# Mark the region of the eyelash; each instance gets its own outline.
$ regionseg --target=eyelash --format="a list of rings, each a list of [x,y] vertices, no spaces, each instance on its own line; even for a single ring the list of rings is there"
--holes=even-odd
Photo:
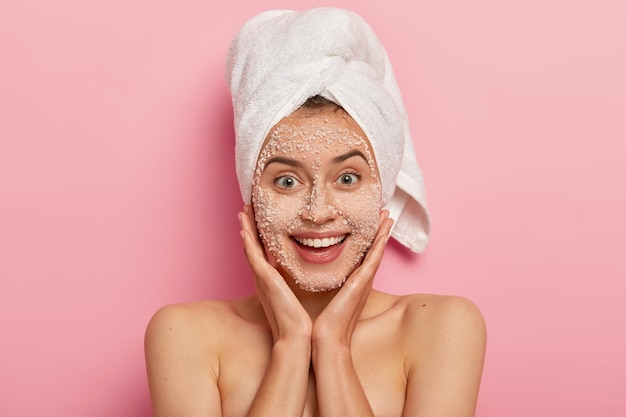
[[[357,182],[361,180],[362,177],[361,174],[355,171],[345,171],[338,176],[337,182],[338,182],[342,185],[346,186],[350,186]],[[356,177],[355,181],[349,184],[344,184],[340,182],[343,177],[348,175]]]
[[[301,183],[294,175],[288,174],[280,174],[275,178],[274,183],[275,184],[280,188],[285,189],[289,189],[293,188]],[[286,186],[281,184],[281,180],[285,180],[283,179],[292,179],[294,182],[294,184],[290,186]]]
[[[274,179],[274,184],[283,189],[291,189],[301,184],[301,181],[297,179],[294,175],[290,174],[280,174]],[[340,174],[335,182],[347,187],[353,185],[361,180],[362,176],[361,174],[355,171],[345,171]],[[357,178],[349,184],[344,184],[340,181],[346,176],[353,176]],[[287,179],[293,180],[295,182],[290,187],[281,183],[282,181]]]

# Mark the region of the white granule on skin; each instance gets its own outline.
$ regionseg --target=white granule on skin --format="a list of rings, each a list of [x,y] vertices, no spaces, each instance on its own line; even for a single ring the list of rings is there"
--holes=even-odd
[[[368,141],[352,129],[337,127],[326,118],[322,121],[312,118],[308,128],[280,123],[272,132],[259,156],[253,183],[253,202],[257,226],[266,249],[273,255],[277,262],[295,281],[302,289],[313,292],[330,290],[340,287],[368,250],[376,233],[381,205],[381,186]],[[366,156],[371,181],[349,192],[335,192],[323,183],[319,171],[323,169],[322,153],[330,151],[338,155],[354,148],[358,149]],[[294,242],[288,237],[296,232],[313,229],[319,232],[330,231],[345,231],[350,234],[343,243],[343,251],[337,263],[333,264],[332,270],[317,265],[303,264],[293,246]],[[278,193],[261,180],[267,161],[278,154],[291,160],[304,161],[309,154],[313,161],[310,167],[315,173],[307,191],[296,195]],[[333,219],[327,222],[316,222],[321,219]]]

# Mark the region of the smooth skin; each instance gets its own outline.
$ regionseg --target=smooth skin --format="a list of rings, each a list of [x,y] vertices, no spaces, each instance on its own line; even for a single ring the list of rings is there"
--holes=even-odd
[[[481,376],[485,345],[485,327],[480,313],[472,303],[464,298],[429,295],[394,296],[371,290],[372,279],[380,261],[390,222],[384,217],[377,240],[363,263],[336,294],[304,297],[302,303],[272,266],[266,260],[254,233],[250,214],[240,214],[244,245],[255,274],[258,294],[248,298],[231,301],[213,301],[167,306],[158,311],[149,324],[146,335],[146,356],[154,416],[348,416],[473,416]]]
[[[486,331],[482,315],[472,302],[461,297],[420,294],[397,296],[373,290],[372,283],[380,264],[393,222],[384,209],[380,214],[378,230],[371,247],[360,264],[351,273],[341,288],[322,292],[309,292],[302,289],[280,268],[275,268],[268,260],[263,246],[259,240],[252,207],[247,205],[239,216],[243,246],[255,280],[256,294],[241,299],[169,305],[158,310],[148,324],[145,337],[145,355],[154,417],[324,416],[474,417],[483,366],[486,342]]]
[[[258,293],[250,297],[231,301],[212,301],[166,306],[159,310],[149,323],[146,334],[146,358],[154,417],[245,416],[362,416],[474,417],[484,358],[486,333],[482,317],[475,305],[465,298],[422,294],[399,296],[387,294],[371,289],[372,281],[381,258],[391,221],[384,216],[376,241],[362,264],[349,278],[341,290],[320,294],[302,294],[300,299],[266,260],[254,232],[252,216],[240,213],[244,246],[255,275]]]

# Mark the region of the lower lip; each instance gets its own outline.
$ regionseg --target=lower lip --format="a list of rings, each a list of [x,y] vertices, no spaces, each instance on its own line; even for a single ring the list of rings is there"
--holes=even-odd
[[[325,264],[333,261],[339,257],[342,252],[344,244],[349,237],[346,237],[341,243],[324,248],[310,248],[299,244],[294,240],[292,239],[294,245],[300,257],[306,262],[316,264]]]

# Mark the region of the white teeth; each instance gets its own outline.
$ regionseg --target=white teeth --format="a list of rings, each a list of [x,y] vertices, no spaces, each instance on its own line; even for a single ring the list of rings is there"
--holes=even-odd
[[[341,242],[345,239],[345,235],[342,236],[325,238],[321,239],[317,238],[313,239],[314,238],[295,238],[296,241],[305,246],[317,248],[325,248],[330,246],[335,245]]]

